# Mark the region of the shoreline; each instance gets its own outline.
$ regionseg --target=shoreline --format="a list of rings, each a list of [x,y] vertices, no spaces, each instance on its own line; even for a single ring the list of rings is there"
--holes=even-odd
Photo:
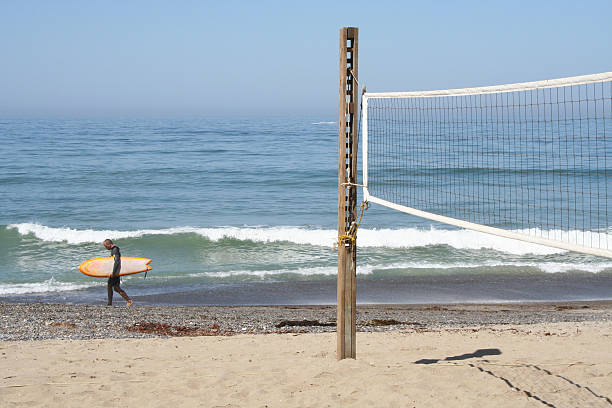
[[[63,340],[80,340],[118,338],[229,336],[240,334],[306,333],[336,332],[336,305],[232,306],[156,306],[135,304],[129,309],[122,300],[114,306],[54,304],[40,303],[12,303],[0,302],[0,341]],[[357,304],[357,332],[401,331],[410,332],[457,328],[476,328],[570,322],[612,322],[612,300],[598,301],[520,302],[485,304],[464,303],[455,304]]]
[[[399,276],[357,275],[357,305],[376,304],[460,304],[464,303],[491,304],[503,303],[612,300],[612,272],[592,273],[542,273],[538,274],[505,272],[483,273],[444,273],[440,274]],[[337,279],[330,277],[326,279],[317,278],[302,280],[265,280],[225,282],[192,282],[179,284],[138,278],[128,279],[121,285],[139,305],[198,306],[335,305],[337,300]],[[100,284],[89,288],[69,291],[0,295],[0,302],[32,303],[30,302],[94,305],[106,305],[105,280],[98,280]]]

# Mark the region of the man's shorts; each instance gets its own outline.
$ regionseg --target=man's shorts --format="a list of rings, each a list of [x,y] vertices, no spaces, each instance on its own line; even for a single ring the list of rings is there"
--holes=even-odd
[[[110,276],[108,280],[108,285],[112,287],[117,286],[119,286],[120,282],[120,277],[118,276]]]

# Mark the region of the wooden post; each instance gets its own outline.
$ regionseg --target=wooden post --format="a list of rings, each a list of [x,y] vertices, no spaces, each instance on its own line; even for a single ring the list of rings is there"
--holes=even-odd
[[[358,28],[352,27],[345,27],[340,30],[339,110],[339,159],[338,182],[338,237],[347,235],[356,221],[357,179],[357,157],[358,139],[356,126],[357,104],[357,84],[356,80],[358,64]],[[346,358],[356,358],[356,240],[346,239],[340,239],[338,247],[337,318],[337,356],[339,360]]]

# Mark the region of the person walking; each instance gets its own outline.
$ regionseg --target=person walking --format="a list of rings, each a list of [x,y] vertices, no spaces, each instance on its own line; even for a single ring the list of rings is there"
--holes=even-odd
[[[112,307],[113,290],[120,294],[127,302],[126,307],[130,307],[133,303],[133,302],[124,290],[120,286],[120,276],[119,276],[121,268],[121,256],[119,247],[114,244],[111,239],[106,239],[103,244],[107,250],[111,250],[111,255],[114,259],[113,269],[107,283],[107,287],[108,301],[107,305]]]

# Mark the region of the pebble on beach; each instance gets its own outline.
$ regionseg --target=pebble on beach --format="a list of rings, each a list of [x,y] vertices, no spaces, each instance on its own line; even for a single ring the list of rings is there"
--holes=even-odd
[[[93,305],[79,305],[32,303],[0,303],[0,340],[91,339],[215,335],[290,333],[315,333],[336,331],[336,306],[243,306],[235,307],[157,306],[109,307]],[[357,331],[415,330],[422,331],[452,328],[487,327],[498,325],[514,325],[559,322],[600,321],[612,321],[612,301],[595,302],[525,303],[482,305],[359,305],[357,309]]]

